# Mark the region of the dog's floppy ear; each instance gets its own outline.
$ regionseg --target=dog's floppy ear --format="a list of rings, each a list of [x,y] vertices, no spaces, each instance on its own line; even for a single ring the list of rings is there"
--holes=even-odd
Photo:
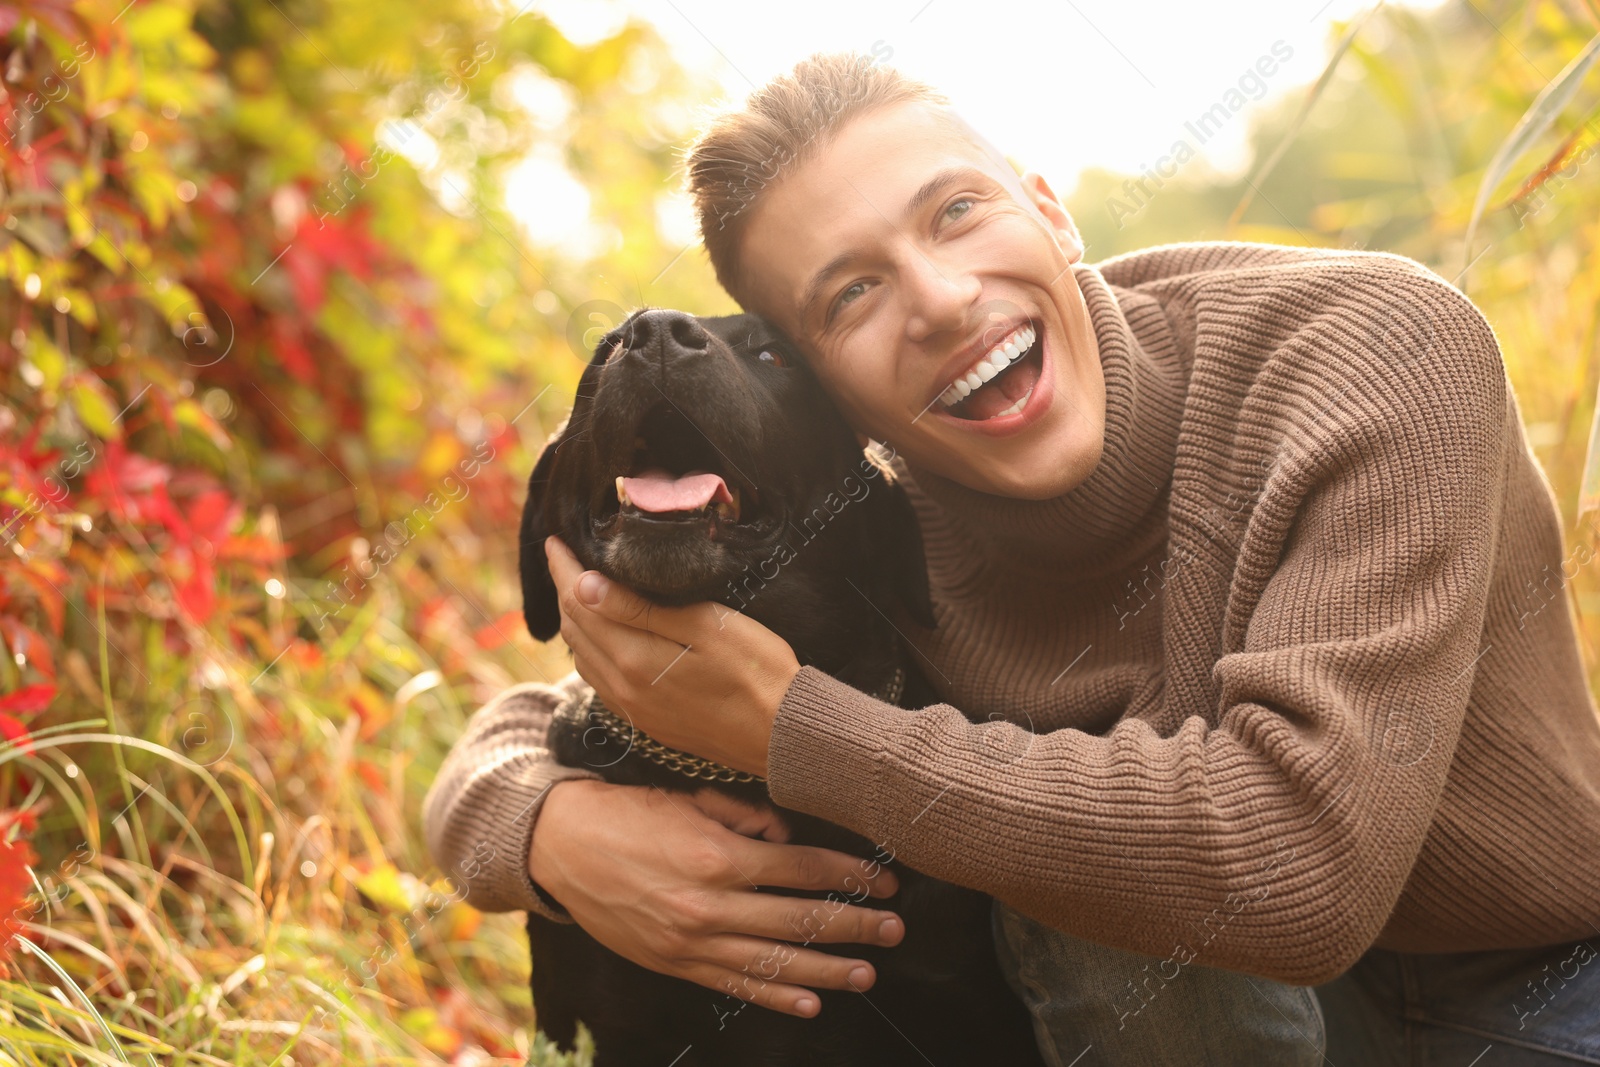
[[[549,641],[559,632],[560,618],[557,594],[550,572],[543,545],[545,538],[554,532],[544,511],[545,498],[559,443],[565,439],[565,425],[544,448],[529,478],[527,499],[523,511],[520,528],[520,571],[524,605],[523,613],[530,633],[539,641]]]
[[[524,605],[523,614],[530,633],[539,641],[548,641],[559,633],[560,617],[557,595],[543,547],[544,538],[558,531],[544,509],[559,448],[567,442],[573,430],[573,418],[578,412],[578,402],[551,437],[541,453],[529,478],[527,495],[520,526],[520,570]],[[596,344],[587,367],[580,380],[577,392],[580,398],[595,393],[598,373],[613,352],[613,345],[606,342],[617,331],[611,330]],[[600,315],[592,310],[588,317],[591,321]],[[622,314],[615,306],[602,304],[602,309],[609,307]],[[579,322],[576,311],[572,321]]]
[[[906,490],[888,464],[874,457],[868,460],[879,472],[865,483],[871,487],[866,499],[868,520],[864,525],[865,555],[883,578],[883,583],[899,600],[912,620],[922,627],[930,629],[936,626],[922,537],[916,513]]]

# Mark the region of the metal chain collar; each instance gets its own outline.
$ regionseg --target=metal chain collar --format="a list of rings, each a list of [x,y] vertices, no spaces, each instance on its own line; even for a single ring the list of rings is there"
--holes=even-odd
[[[609,740],[614,740],[626,750],[688,778],[723,783],[765,783],[765,778],[666,746],[645,734],[604,706],[592,691],[577,711],[586,717],[589,727],[602,729]],[[897,703],[904,691],[905,669],[897,665],[894,676],[882,691],[873,695],[876,699],[893,704]]]

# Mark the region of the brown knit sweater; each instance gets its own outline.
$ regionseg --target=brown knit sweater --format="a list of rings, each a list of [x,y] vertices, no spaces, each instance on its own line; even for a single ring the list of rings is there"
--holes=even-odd
[[[906,630],[944,702],[914,713],[880,703],[811,668],[801,668],[780,706],[768,754],[773,799],[855,829],[922,871],[983,890],[1053,927],[1115,947],[1310,985],[1343,973],[1371,946],[1429,953],[1534,946],[1600,934],[1600,721],[1586,685],[1570,607],[1539,592],[1567,561],[1552,490],[1528,448],[1492,330],[1467,298],[1416,262],[1392,255],[1234,243],[1163,246],[1074,269],[1095,326],[1106,377],[1106,450],[1089,479],[1043,503],[986,495],[904,464],[926,539],[939,628]],[[442,769],[425,807],[430,848],[453,871],[487,841],[496,859],[473,870],[469,899],[484,909],[547,908],[525,872],[533,815],[555,769],[539,747],[558,689],[537,685],[514,688],[480,711]]]

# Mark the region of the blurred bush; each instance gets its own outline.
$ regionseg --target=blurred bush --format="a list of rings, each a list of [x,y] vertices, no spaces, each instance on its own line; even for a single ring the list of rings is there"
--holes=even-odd
[[[639,25],[580,47],[536,12],[456,0],[390,5],[274,0],[262,4],[35,0],[0,5],[0,395],[0,695],[1,902],[15,971],[0,1000],[0,1046],[25,1063],[125,1052],[215,1062],[526,1058],[531,1047],[524,952],[510,916],[500,937],[472,939],[476,913],[442,899],[417,832],[420,797],[471,708],[511,681],[565,674],[562,656],[530,641],[520,621],[515,538],[521,482],[565,406],[593,339],[680,250],[656,235],[695,86]],[[600,230],[587,256],[533,250],[504,206],[515,163],[543,152],[590,189]],[[650,296],[664,301],[708,286],[689,256]]]
[[[564,674],[564,655],[529,639],[520,620],[515,535],[521,480],[566,406],[593,339],[636,303],[726,309],[699,250],[675,240],[674,162],[709,84],[677,67],[657,37],[635,23],[598,42],[575,44],[534,9],[469,0],[198,2],[185,0],[0,1],[0,683],[0,905],[10,970],[0,984],[0,1059],[23,1063],[561,1062],[532,1035],[523,944],[515,916],[480,916],[458,900],[421,848],[419,801],[467,713],[508,683]],[[1594,535],[1578,522],[1594,406],[1600,366],[1596,71],[1577,68],[1557,108],[1546,90],[1585,56],[1600,21],[1597,1],[1458,0],[1423,14],[1387,5],[1346,28],[1325,82],[1261,111],[1245,176],[1214,175],[1196,160],[1121,212],[1110,205],[1139,176],[1089,172],[1069,201],[1096,258],[1165,241],[1224,237],[1401,251],[1456,279],[1495,322],[1536,449],[1576,538]],[[507,209],[527,161],[569,172],[589,195],[591,223],[557,248],[529,241]],[[1600,595],[1587,569],[1558,593],[1578,597],[1592,668]],[[1547,115],[1508,162],[1500,150],[1543,94]],[[532,201],[535,219],[571,209]]]

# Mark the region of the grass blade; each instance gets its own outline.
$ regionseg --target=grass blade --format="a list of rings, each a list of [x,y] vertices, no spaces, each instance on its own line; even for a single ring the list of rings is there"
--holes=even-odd
[[[1463,262],[1470,267],[1475,233],[1491,196],[1513,166],[1556,119],[1577,92],[1590,68],[1600,59],[1600,35],[1596,35],[1588,44],[1539,94],[1502,144],[1489,164],[1480,185],[1466,232]]]
[[[1225,229],[1231,232],[1254,199],[1256,191],[1275,168],[1298,134],[1304,122],[1324,93],[1340,63],[1369,19],[1384,6],[1385,0],[1380,1],[1348,27],[1329,59],[1318,79],[1307,93],[1300,109],[1271,155],[1258,166],[1247,182],[1247,189],[1225,225]]]
[[[125,1054],[119,1041],[102,1015],[98,1011],[93,1002],[54,959],[30,940],[19,935],[13,940],[47,966],[63,985],[74,993],[84,1005],[101,1030],[111,1048],[123,1063],[132,1063]],[[155,1067],[156,1062],[153,1057],[148,1057],[151,1067]]]

